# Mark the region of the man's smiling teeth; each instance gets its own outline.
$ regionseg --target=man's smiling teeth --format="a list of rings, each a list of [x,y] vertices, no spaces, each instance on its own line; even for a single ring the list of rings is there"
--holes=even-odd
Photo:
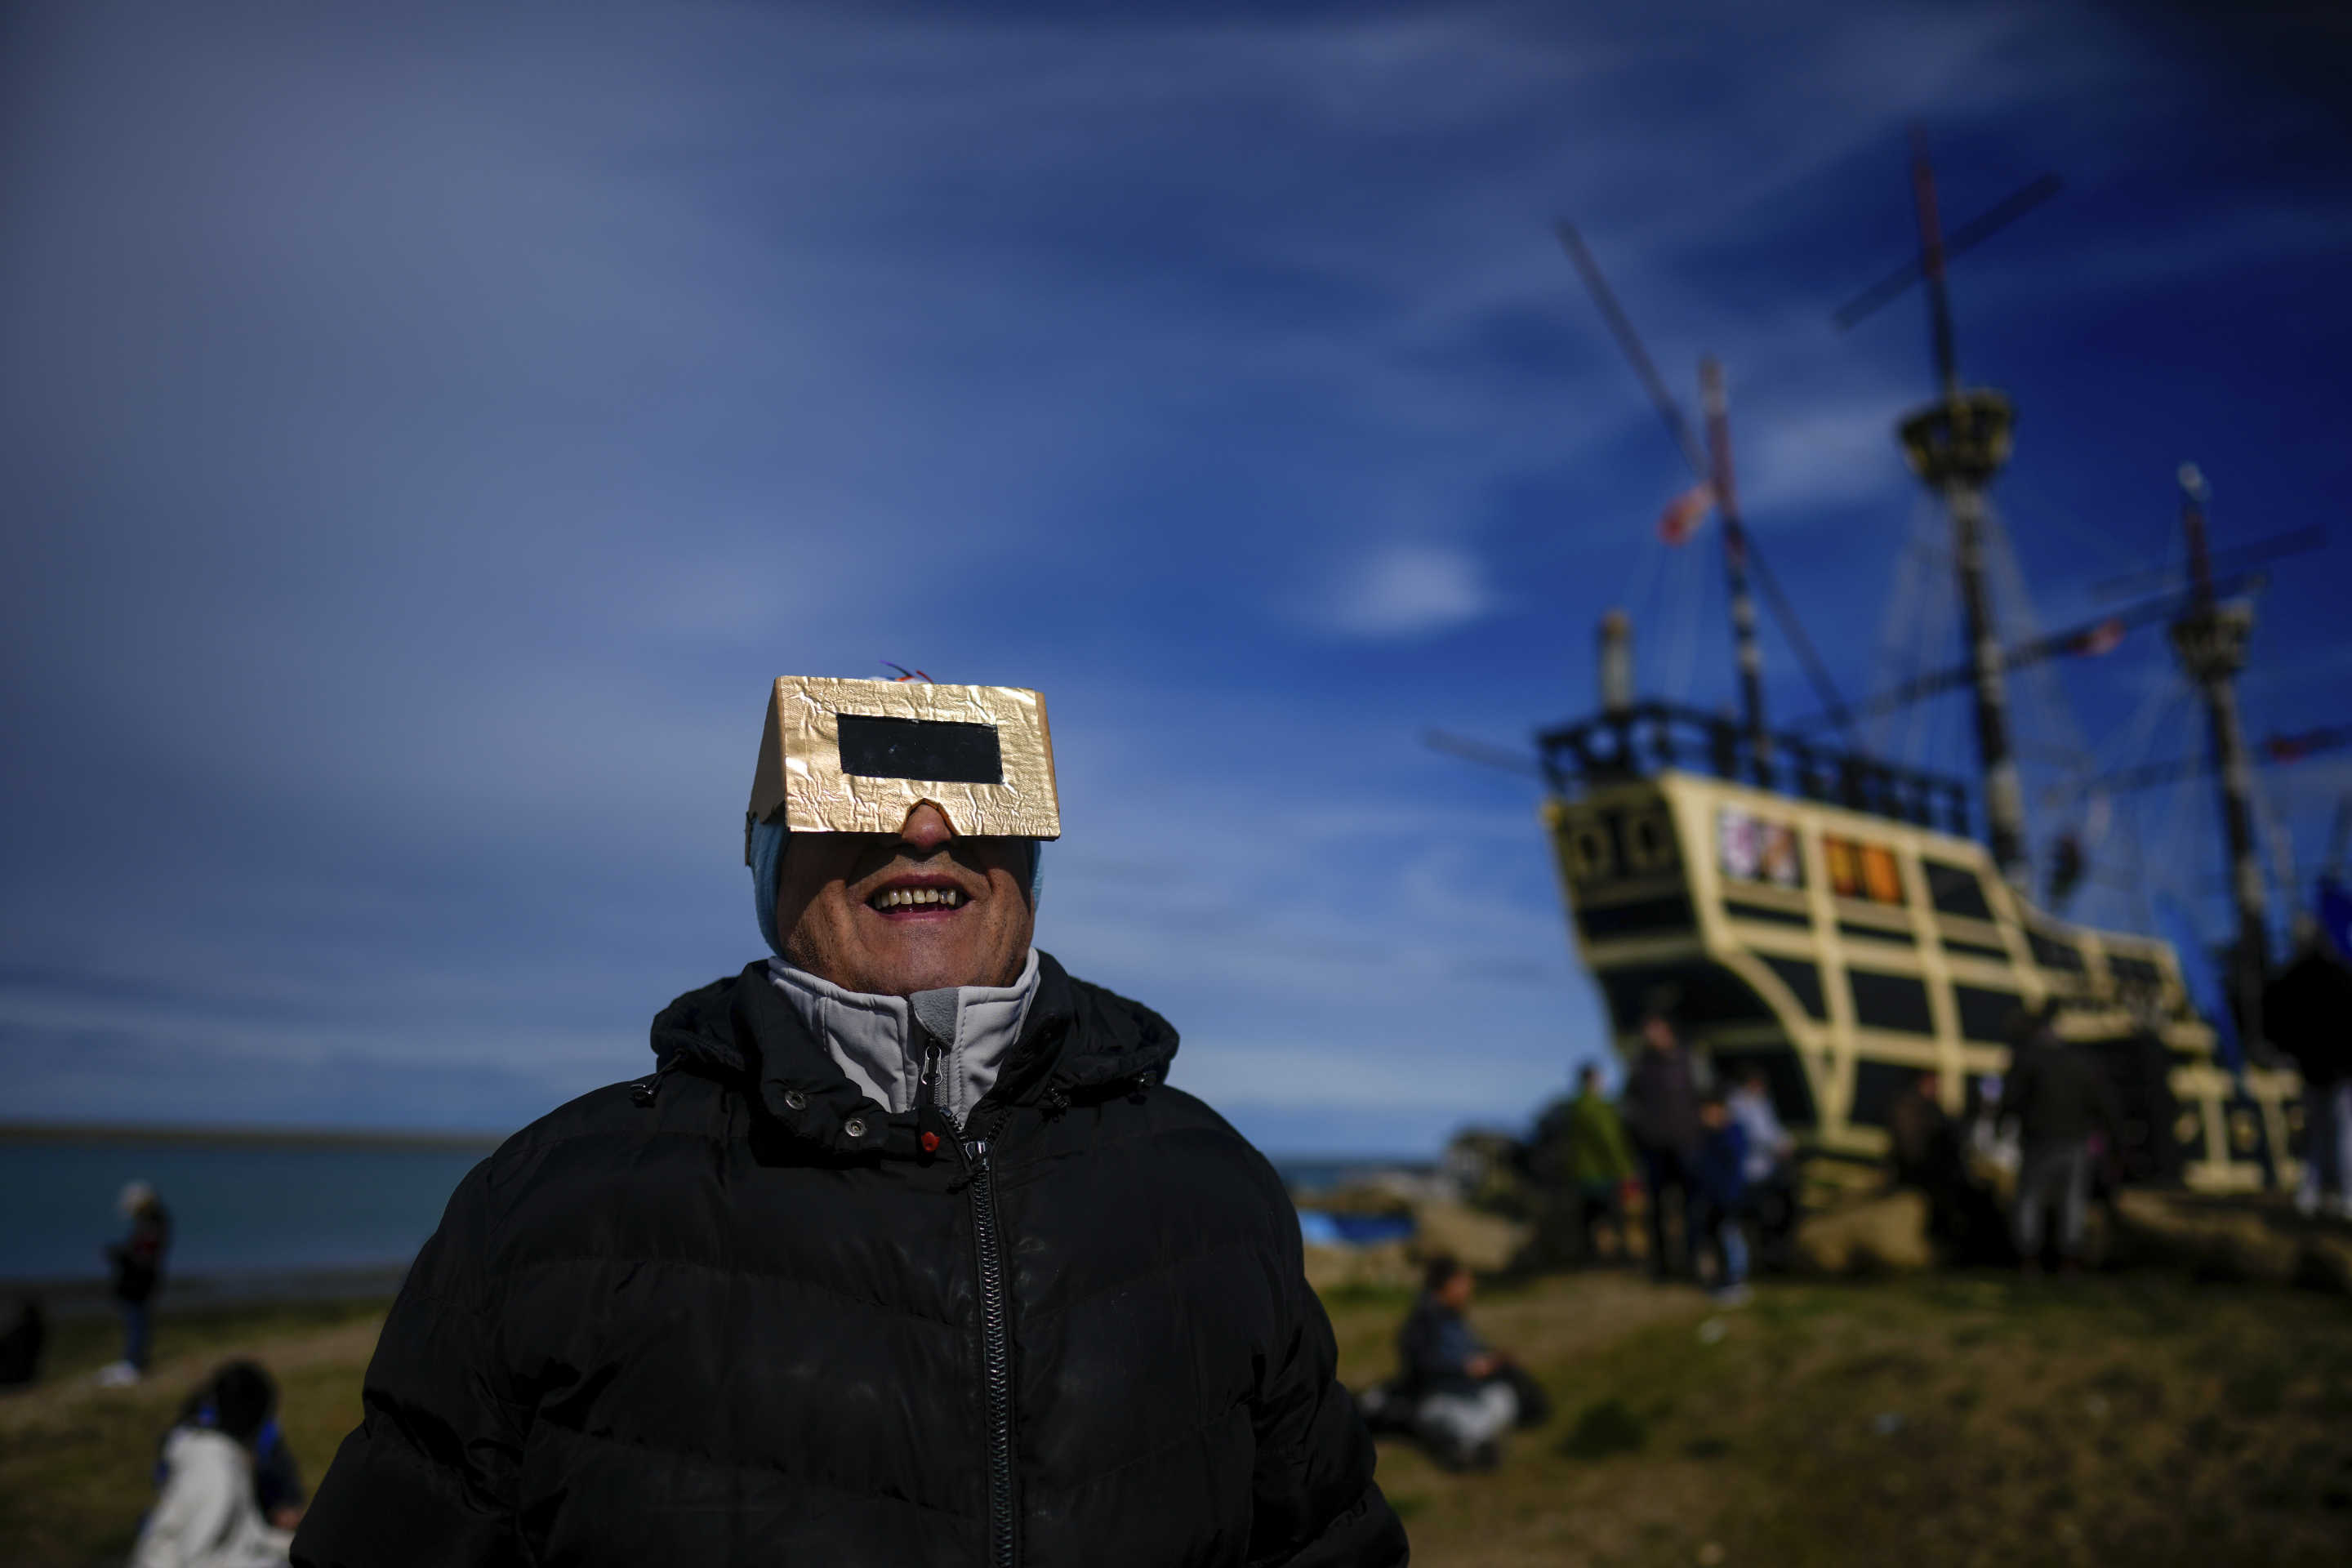
[[[869,900],[869,906],[878,910],[927,907],[960,908],[968,900],[962,890],[951,888],[920,887],[885,889]]]

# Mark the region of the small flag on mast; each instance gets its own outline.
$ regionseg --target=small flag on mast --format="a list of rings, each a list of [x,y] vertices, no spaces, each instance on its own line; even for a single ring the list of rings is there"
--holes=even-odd
[[[1703,481],[1671,500],[1658,520],[1657,531],[1662,541],[1670,546],[1679,547],[1687,542],[1703,523],[1706,513],[1714,506],[1715,499],[1712,484]]]
[[[2120,619],[2112,617],[2078,634],[2071,640],[2068,651],[2079,657],[2100,658],[2115,650],[2123,641],[2126,628]]]

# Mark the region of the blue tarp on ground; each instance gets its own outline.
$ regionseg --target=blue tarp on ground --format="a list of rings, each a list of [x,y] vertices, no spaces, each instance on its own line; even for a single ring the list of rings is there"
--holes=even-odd
[[[1368,1247],[1392,1241],[1411,1240],[1415,1232],[1415,1222],[1411,1215],[1337,1214],[1304,1208],[1298,1214],[1302,1237],[1306,1245],[1329,1247]]]

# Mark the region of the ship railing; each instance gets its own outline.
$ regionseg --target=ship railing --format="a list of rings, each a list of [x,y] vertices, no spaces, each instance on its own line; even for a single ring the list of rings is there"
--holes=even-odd
[[[1706,771],[1726,780],[1965,837],[1973,833],[1969,791],[1962,782],[1785,732],[1768,733],[1760,748],[1751,733],[1728,716],[1660,701],[1644,701],[1541,731],[1536,736],[1544,773],[1554,793],[1570,796],[1601,785],[1645,778],[1668,769]]]

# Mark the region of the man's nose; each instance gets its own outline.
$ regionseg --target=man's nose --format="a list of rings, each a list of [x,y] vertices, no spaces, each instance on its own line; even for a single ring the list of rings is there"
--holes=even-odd
[[[932,802],[920,802],[910,811],[899,834],[901,843],[925,855],[934,852],[953,837],[953,829],[943,813]]]

